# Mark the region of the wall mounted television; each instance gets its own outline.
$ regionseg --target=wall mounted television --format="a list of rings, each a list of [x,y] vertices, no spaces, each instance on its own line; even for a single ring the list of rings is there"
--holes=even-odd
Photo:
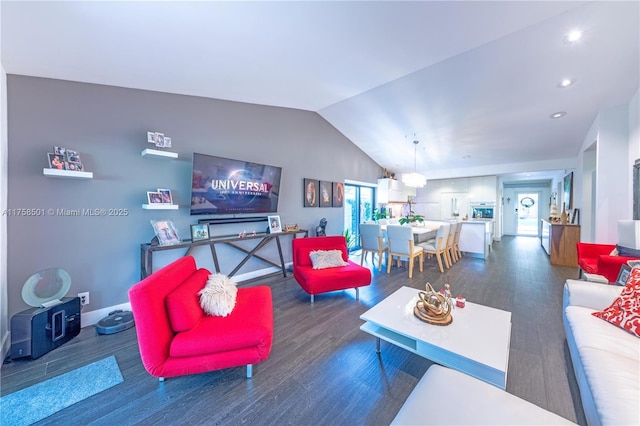
[[[260,214],[277,212],[282,168],[274,166],[202,154],[194,152],[192,165],[191,214],[198,215]]]

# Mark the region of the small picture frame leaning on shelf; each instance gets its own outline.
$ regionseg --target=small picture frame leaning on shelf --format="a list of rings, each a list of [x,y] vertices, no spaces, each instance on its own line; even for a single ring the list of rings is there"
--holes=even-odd
[[[163,201],[162,195],[160,192],[156,191],[147,191],[147,195],[148,203],[151,204],[164,204]]]
[[[173,204],[172,196],[171,194],[171,190],[169,189],[163,189],[159,188],[158,187],[157,192],[161,194],[162,204]]]
[[[170,148],[172,145],[172,141],[170,137],[166,137],[163,133],[147,131],[147,142],[155,144],[156,147],[161,148]]]
[[[163,246],[180,244],[181,242],[180,238],[174,225],[172,221],[168,220],[150,220],[151,223],[157,238],[159,245]]]
[[[77,151],[63,147],[55,146],[53,148],[54,153],[48,153],[49,167],[53,169],[76,171],[84,171],[84,167],[81,160],[80,155]]]
[[[282,228],[281,223],[280,216],[268,216],[268,221],[269,227],[268,229],[270,234],[282,232]]]
[[[191,235],[192,241],[196,241],[205,240],[209,239],[209,231],[208,224],[192,224],[191,227]]]
[[[67,164],[65,160],[63,155],[54,153],[48,153],[48,158],[49,168],[53,169],[62,170],[67,170]]]

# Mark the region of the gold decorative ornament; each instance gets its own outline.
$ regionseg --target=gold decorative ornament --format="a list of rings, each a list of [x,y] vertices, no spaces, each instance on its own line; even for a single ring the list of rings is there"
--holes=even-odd
[[[435,325],[447,325],[452,323],[453,319],[451,315],[452,305],[446,296],[434,290],[430,283],[426,283],[426,291],[422,291],[418,293],[419,298],[414,309],[414,315],[422,321]]]
[[[297,224],[294,224],[290,225],[285,225],[285,231],[288,232],[295,232],[299,231],[299,227]]]

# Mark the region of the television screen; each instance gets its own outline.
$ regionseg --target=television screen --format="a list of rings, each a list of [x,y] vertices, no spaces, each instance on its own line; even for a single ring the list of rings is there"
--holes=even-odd
[[[195,153],[193,157],[191,203],[191,214],[232,214],[273,213],[277,212],[282,167],[280,167]]]

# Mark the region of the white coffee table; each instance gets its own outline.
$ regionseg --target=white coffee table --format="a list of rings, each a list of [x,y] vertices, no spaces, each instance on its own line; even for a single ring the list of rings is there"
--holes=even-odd
[[[380,353],[380,339],[384,340],[440,364],[454,369],[494,385],[502,389],[506,388],[511,328],[511,312],[467,302],[465,308],[455,308],[452,313],[453,322],[446,326],[431,325],[420,320],[413,315],[413,308],[418,298],[418,290],[410,287],[402,287],[359,317],[366,322],[359,328],[376,337],[376,352]]]

